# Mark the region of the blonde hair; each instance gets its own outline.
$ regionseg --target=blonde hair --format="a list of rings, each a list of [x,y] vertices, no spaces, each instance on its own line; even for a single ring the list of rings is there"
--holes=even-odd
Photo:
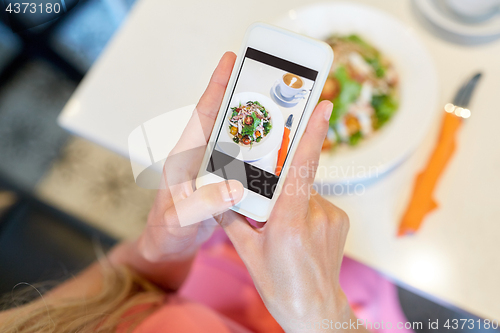
[[[128,332],[132,331],[139,323],[163,304],[165,293],[157,287],[125,266],[114,268],[103,266],[103,285],[100,293],[87,299],[76,298],[60,300],[56,303],[46,304],[42,302],[31,303],[14,309],[9,317],[0,324],[0,333],[78,332],[84,333],[89,332],[116,332],[118,327]],[[138,313],[126,313],[137,305],[148,305]]]

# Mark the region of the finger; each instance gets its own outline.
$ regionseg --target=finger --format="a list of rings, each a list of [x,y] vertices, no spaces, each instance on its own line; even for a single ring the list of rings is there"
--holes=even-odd
[[[329,127],[329,119],[331,115],[333,104],[328,101],[321,101],[316,107],[310,119],[306,129],[299,143],[285,181],[283,192],[285,197],[292,197],[299,201],[303,201],[304,195],[309,197],[310,186],[313,182],[318,164],[322,146]],[[307,187],[307,191],[302,190]]]
[[[257,238],[259,231],[249,223],[245,217],[232,211],[224,213],[222,220],[220,222],[221,227],[222,227],[235,248],[242,259],[246,262],[247,258],[246,253],[253,250],[257,243]]]
[[[236,56],[231,52],[226,52],[221,59],[211,78],[209,83],[205,91],[197,105],[185,129],[182,134],[180,139],[173,151],[175,153],[181,152],[207,143],[220,107],[234,64]]]
[[[309,122],[305,131],[297,148],[297,150],[291,165],[296,168],[313,166],[317,166],[319,159],[323,143],[329,128],[329,121],[333,108],[333,104],[329,101],[323,101],[318,104],[310,118]],[[314,179],[315,173],[308,173],[306,177],[299,177],[311,183]],[[296,175],[301,176],[298,172]],[[315,168],[310,170],[315,171]]]
[[[235,54],[227,51],[221,59],[211,78],[207,88],[200,100],[179,140],[170,153],[164,168],[165,174],[170,174],[168,181],[169,184],[177,184],[184,181],[192,180],[197,175],[205,150],[208,139],[210,135],[228,83],[235,60]],[[172,171],[178,169],[182,171],[180,173]]]
[[[226,90],[236,58],[236,55],[232,52],[225,52],[213,74],[207,87],[196,108],[196,112],[203,128],[206,140],[207,142],[211,132]]]
[[[180,226],[185,226],[200,222],[212,218],[217,215],[221,214],[239,202],[243,198],[244,190],[243,185],[238,181],[234,180],[230,180],[214,184],[209,184],[201,187],[185,198],[176,202],[174,200],[174,205],[167,210],[164,217],[168,220],[176,219]]]

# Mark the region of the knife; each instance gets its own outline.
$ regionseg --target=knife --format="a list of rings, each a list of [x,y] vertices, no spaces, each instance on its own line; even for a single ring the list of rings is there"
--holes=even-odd
[[[290,130],[292,126],[293,120],[293,114],[290,114],[286,122],[283,137],[282,144],[280,149],[278,153],[278,160],[275,174],[277,175],[275,176],[280,176],[281,171],[287,155],[288,150]]]
[[[398,232],[398,236],[402,236],[415,233],[420,227],[425,216],[431,211],[439,206],[433,198],[434,189],[440,176],[444,170],[455,149],[456,143],[455,144],[456,135],[464,120],[471,116],[471,111],[467,108],[478,82],[483,74],[477,73],[463,85],[457,93],[452,103],[446,104],[444,108],[445,112],[440,134],[438,142],[424,170],[417,176],[410,202],[400,224]]]

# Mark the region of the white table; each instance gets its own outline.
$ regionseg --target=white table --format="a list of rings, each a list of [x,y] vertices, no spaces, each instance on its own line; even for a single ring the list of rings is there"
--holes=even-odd
[[[500,156],[498,128],[500,121],[499,99],[500,87],[500,42],[472,47],[453,45],[437,38],[421,27],[412,13],[409,0],[366,0],[360,1],[380,8],[394,15],[415,29],[434,57],[442,84],[441,99],[443,105],[450,100],[461,82],[474,71],[480,69],[485,75],[471,105],[474,114],[460,131],[458,149],[440,182],[436,195],[440,208],[429,215],[422,230],[416,236],[398,239],[395,235],[400,216],[408,200],[415,173],[425,163],[437,135],[438,111],[435,126],[421,146],[405,163],[383,179],[366,189],[365,195],[354,197],[331,197],[333,202],[347,211],[351,219],[351,229],[346,248],[346,254],[376,269],[398,282],[433,298],[447,302],[481,316],[492,319],[500,319],[500,240],[500,202],[498,197],[500,186]],[[146,121],[167,111],[196,102],[202,93],[215,66],[225,49],[236,51],[247,26],[255,20],[269,21],[304,3],[299,0],[259,1],[192,1],[141,0],[136,6],[128,20],[87,76],[64,111],[61,123],[68,130],[126,156],[128,136],[132,130]]]

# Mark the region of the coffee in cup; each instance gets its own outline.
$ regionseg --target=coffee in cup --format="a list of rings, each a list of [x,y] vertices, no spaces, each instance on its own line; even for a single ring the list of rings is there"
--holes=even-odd
[[[301,77],[291,73],[285,73],[281,78],[279,82],[279,87],[280,93],[283,98],[287,100],[293,100],[305,97],[308,91],[304,89],[300,89],[303,87],[304,83]]]
[[[298,89],[302,87],[303,83],[302,79],[300,77],[290,73],[288,73],[283,76],[283,82],[288,86],[295,89]]]

